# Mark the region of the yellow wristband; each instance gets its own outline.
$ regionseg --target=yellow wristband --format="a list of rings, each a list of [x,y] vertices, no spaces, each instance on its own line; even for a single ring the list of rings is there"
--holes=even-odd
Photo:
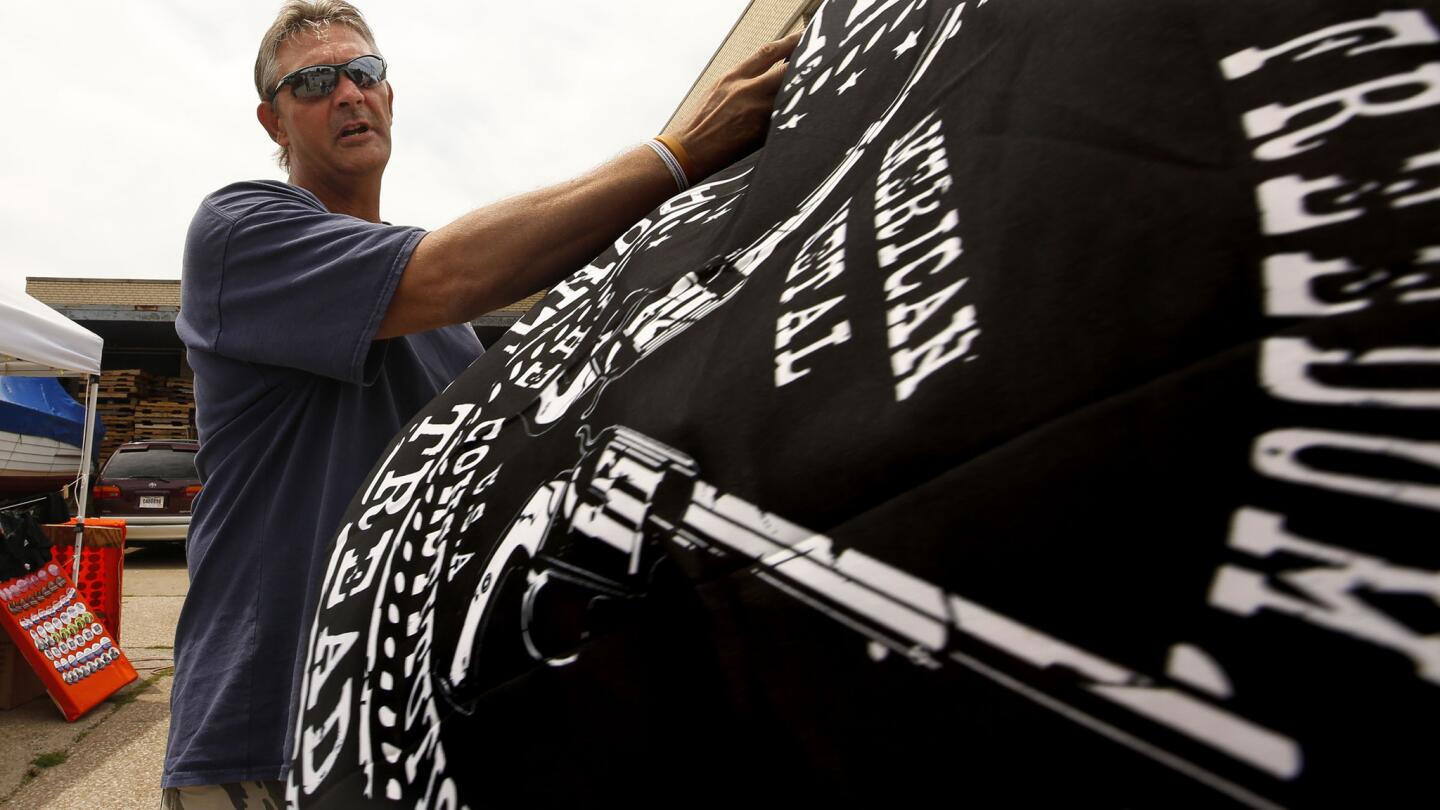
[[[685,175],[687,180],[694,180],[693,166],[687,153],[675,136],[662,134],[654,137],[659,141],[674,155]]]

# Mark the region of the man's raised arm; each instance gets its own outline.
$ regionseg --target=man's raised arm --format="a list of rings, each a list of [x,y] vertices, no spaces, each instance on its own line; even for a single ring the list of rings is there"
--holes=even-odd
[[[646,213],[676,192],[676,182],[657,152],[641,144],[575,179],[523,194],[471,212],[423,237],[415,248],[375,337],[388,338],[467,321],[557,283],[605,248]],[[667,136],[677,139],[690,160],[691,181],[708,176],[759,147],[768,128],[770,111],[784,74],[787,59],[801,36],[797,33],[764,46],[716,83],[700,109]]]

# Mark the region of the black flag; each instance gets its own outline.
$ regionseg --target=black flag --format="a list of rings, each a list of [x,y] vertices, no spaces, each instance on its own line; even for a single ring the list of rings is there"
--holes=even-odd
[[[290,791],[300,807],[610,804],[943,800],[1019,806],[1382,806],[1434,794],[1427,776],[1440,754],[1430,723],[1440,709],[1440,121],[1440,16],[1433,1],[862,0],[823,4],[793,56],[764,150],[662,205],[548,296],[398,436],[349,510],[331,552],[309,644]]]

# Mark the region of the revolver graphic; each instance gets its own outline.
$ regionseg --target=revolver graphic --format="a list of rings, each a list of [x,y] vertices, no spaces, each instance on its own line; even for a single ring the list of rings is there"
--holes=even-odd
[[[939,666],[932,656],[945,645],[949,620],[943,592],[933,585],[851,550],[836,557],[830,539],[766,512],[699,479],[696,462],[684,454],[631,429],[617,426],[604,429],[572,469],[537,489],[509,525],[489,558],[466,610],[452,659],[437,661],[438,690],[458,710],[469,712],[475,695],[539,662],[561,667],[576,660],[581,642],[647,593],[668,561],[701,578],[752,564],[770,582],[922,665]]]
[[[616,426],[603,430],[572,469],[537,489],[508,527],[486,563],[479,585],[469,602],[449,666],[441,656],[434,674],[441,697],[457,710],[469,715],[479,694],[541,662],[560,667],[577,660],[582,642],[644,596],[664,573],[667,561],[699,579],[749,566],[764,581],[869,639],[870,657],[879,660],[894,652],[916,665],[933,669],[959,664],[1114,740],[1168,764],[1170,755],[1147,740],[1155,723],[1279,780],[1297,777],[1304,762],[1299,743],[1192,692],[1077,647],[932,583],[765,511],[702,480],[692,458],[632,429]],[[1225,778],[1189,764],[1186,773],[1231,796],[1249,794]],[[1051,683],[1045,694],[1021,681],[1045,671],[1066,673],[1067,688]],[[1108,705],[1105,720],[1092,713]]]

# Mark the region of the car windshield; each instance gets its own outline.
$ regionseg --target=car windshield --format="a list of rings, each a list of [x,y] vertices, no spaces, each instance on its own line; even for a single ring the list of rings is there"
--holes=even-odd
[[[142,478],[193,479],[198,478],[195,465],[195,452],[168,448],[150,448],[145,450],[123,451],[116,453],[110,460],[103,473],[103,478]]]

